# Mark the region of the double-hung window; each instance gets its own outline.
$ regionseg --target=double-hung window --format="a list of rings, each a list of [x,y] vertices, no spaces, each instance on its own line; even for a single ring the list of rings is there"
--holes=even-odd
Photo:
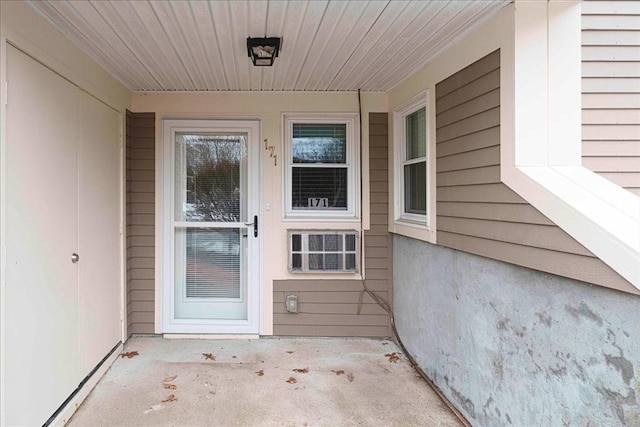
[[[285,115],[285,135],[287,160],[286,199],[286,217],[291,218],[353,218],[357,216],[357,189],[356,185],[357,175],[357,115]]]
[[[415,224],[426,225],[427,215],[427,131],[426,108],[426,96],[423,94],[408,103],[395,112],[394,121],[396,140],[396,177],[397,181],[396,192],[396,219]]]

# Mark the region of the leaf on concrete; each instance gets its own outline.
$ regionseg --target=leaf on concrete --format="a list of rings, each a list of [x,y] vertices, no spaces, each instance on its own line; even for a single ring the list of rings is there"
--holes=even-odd
[[[173,402],[178,400],[176,396],[173,394],[169,394],[167,398],[164,400],[162,400],[163,403],[168,402]]]
[[[307,372],[308,374],[309,370],[308,368],[295,368],[297,369],[293,369],[293,372],[306,374]]]
[[[354,378],[355,378],[353,374],[350,371],[346,376],[349,381],[349,382],[353,382]]]
[[[297,383],[297,382],[296,378],[292,377],[288,377],[290,378],[285,382],[292,384]]]
[[[254,372],[258,375],[257,376],[261,377],[264,376],[264,372],[261,368],[261,370]]]
[[[163,383],[163,388],[165,389],[169,389],[174,390],[178,387],[176,385],[168,383]]]
[[[343,370],[332,370],[332,372],[336,373],[337,376],[342,375],[346,372]]]
[[[385,357],[387,357],[390,363],[398,363],[396,362],[400,359],[397,353],[395,352],[391,353],[389,353],[385,354]]]
[[[124,352],[119,355],[123,358],[125,358],[125,357],[130,359],[138,355],[139,355],[138,351],[130,351],[128,352]]]
[[[163,381],[164,383],[168,383],[174,381],[177,377],[179,375],[172,375],[174,376],[169,376],[165,377]]]
[[[203,358],[206,360],[210,360],[214,361],[216,360],[215,356],[211,353],[202,353]]]

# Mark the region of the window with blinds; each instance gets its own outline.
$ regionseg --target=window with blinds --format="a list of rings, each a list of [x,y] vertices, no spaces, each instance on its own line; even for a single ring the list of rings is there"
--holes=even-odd
[[[355,186],[356,176],[355,166],[356,136],[355,116],[338,117],[334,115],[327,115],[327,121],[322,116],[290,115],[285,118],[286,125],[287,157],[287,217],[303,216],[355,216],[356,190]]]

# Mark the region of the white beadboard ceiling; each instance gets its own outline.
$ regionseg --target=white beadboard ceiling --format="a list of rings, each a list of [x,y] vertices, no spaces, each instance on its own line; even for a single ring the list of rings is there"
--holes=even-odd
[[[452,1],[310,0],[281,1],[201,0],[194,1],[110,0],[53,0],[49,1],[29,1],[32,7],[42,14],[70,39],[132,91],[355,91],[387,91],[408,77],[453,39],[477,22],[494,13],[511,0]],[[273,67],[254,67],[247,55],[246,37],[282,37],[281,51]]]

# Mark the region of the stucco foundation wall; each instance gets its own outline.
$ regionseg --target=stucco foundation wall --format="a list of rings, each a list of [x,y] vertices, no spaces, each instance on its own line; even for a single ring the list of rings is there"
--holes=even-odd
[[[474,426],[534,425],[605,426],[640,426],[640,297],[529,269],[396,235],[393,242],[394,307],[396,323],[401,339],[420,366]]]

